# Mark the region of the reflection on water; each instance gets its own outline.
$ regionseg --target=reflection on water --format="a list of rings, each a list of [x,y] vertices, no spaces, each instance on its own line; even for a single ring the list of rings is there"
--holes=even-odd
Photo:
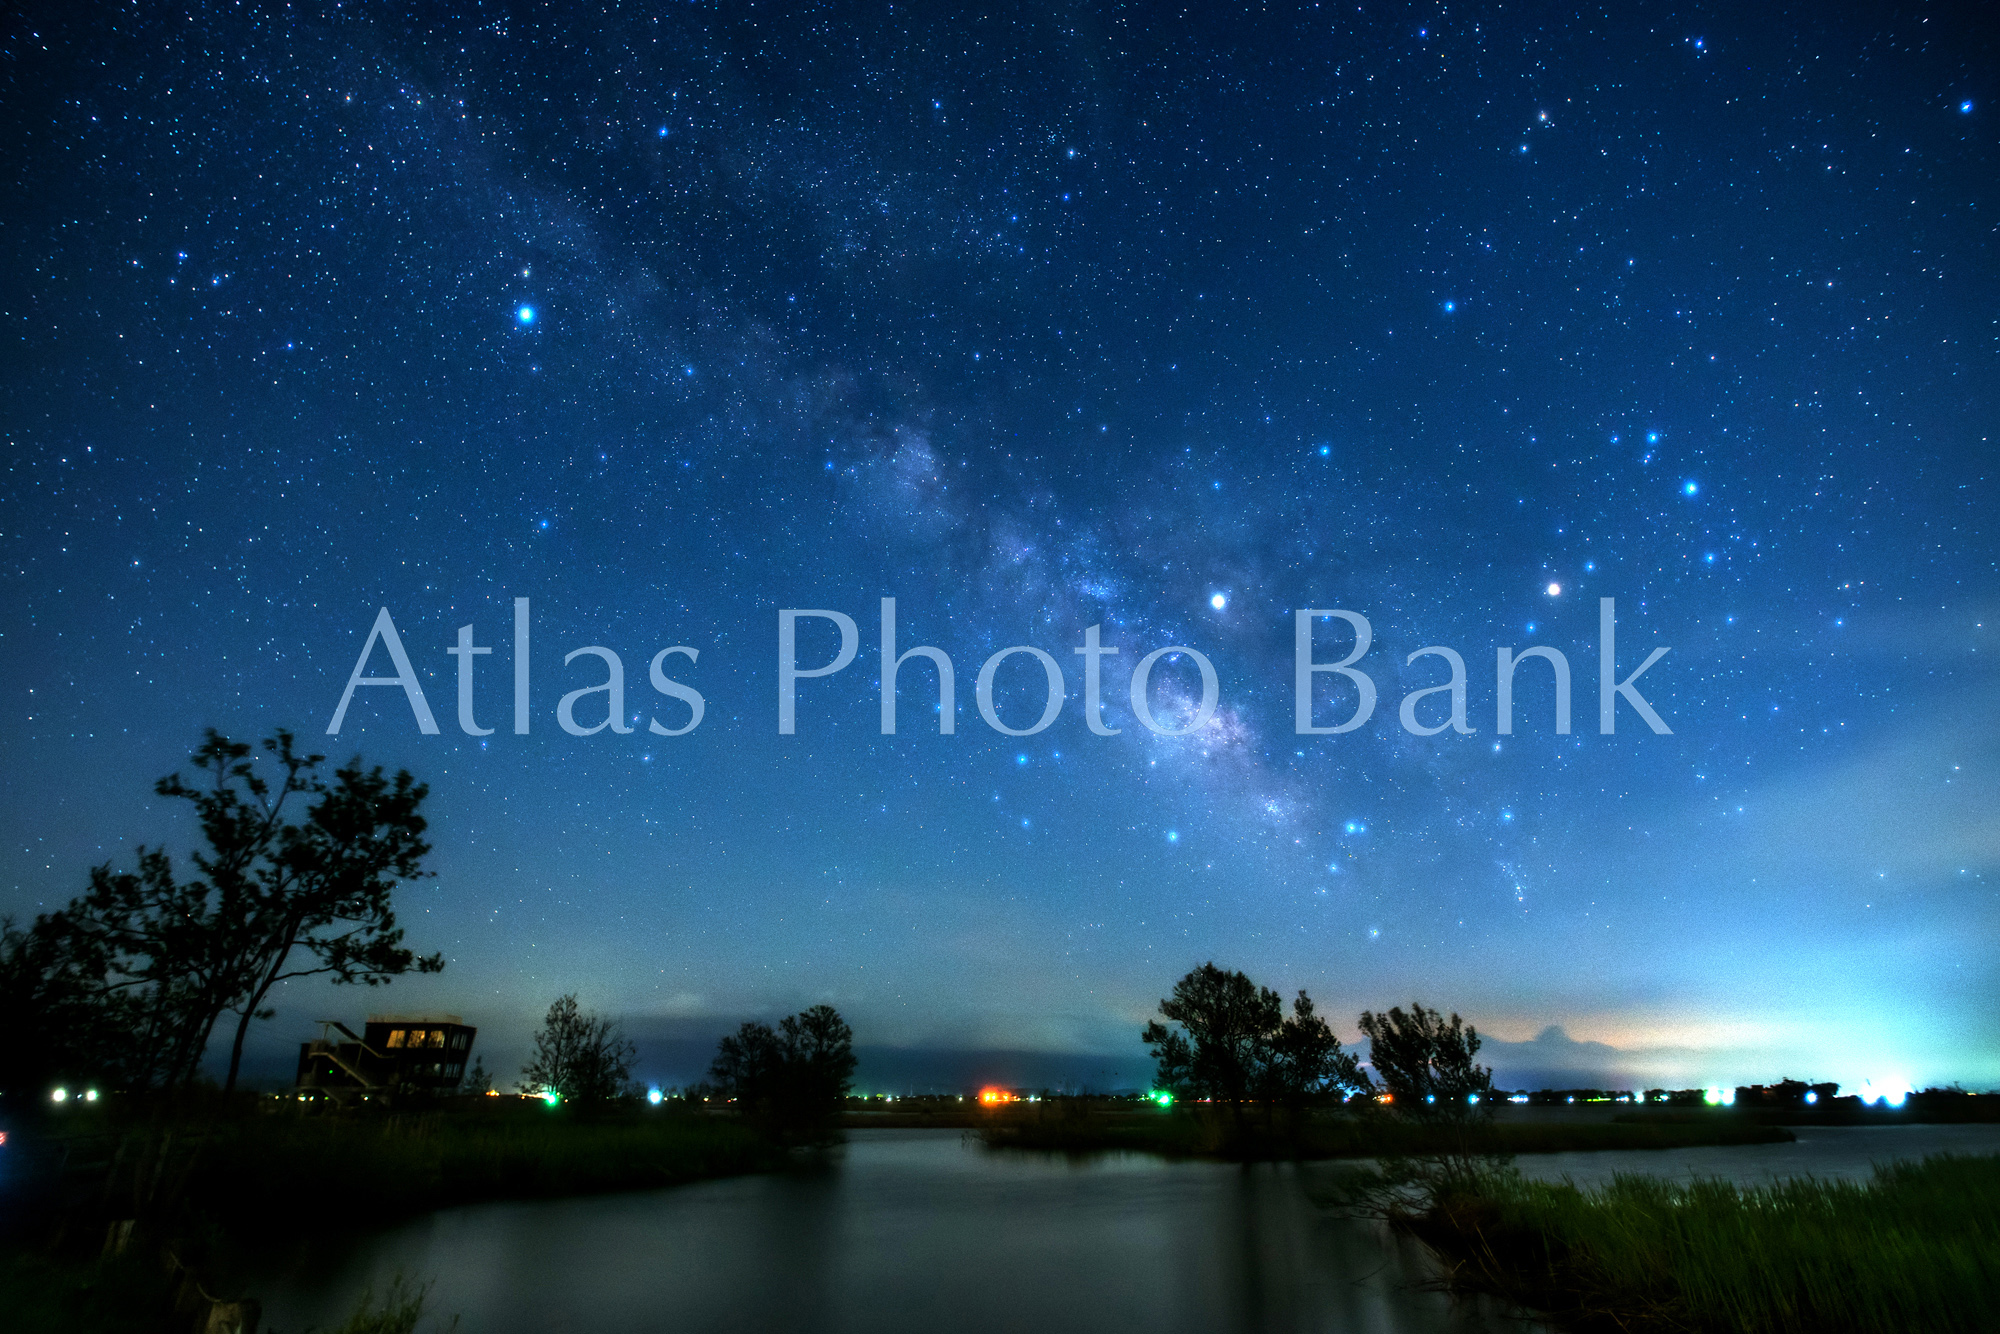
[[[1487,1334],[1528,1328],[1428,1290],[1422,1254],[1363,1223],[1330,1216],[1311,1205],[1296,1168],[1167,1162],[1133,1154],[1079,1160],[988,1150],[952,1131],[862,1131],[828,1161],[784,1174],[719,1181],[664,1191],[445,1211],[353,1243],[344,1255],[318,1250],[260,1284],[269,1329],[289,1334],[338,1323],[370,1283],[379,1293],[395,1273],[434,1281],[432,1311],[459,1315],[465,1334],[759,1331],[982,1334],[987,1331],[1197,1331]],[[1535,1155],[1516,1160],[1529,1175],[1595,1185],[1618,1172],[1714,1176],[1751,1184],[1782,1175],[1865,1178],[1874,1162],[1941,1152],[2000,1153],[1998,1126],[1799,1129],[1797,1144],[1722,1149]]]
[[[318,1251],[262,1284],[268,1328],[290,1334],[338,1323],[371,1282],[379,1292],[396,1272],[434,1281],[431,1310],[459,1316],[467,1334],[633,1331],[968,1331],[1337,1331],[1361,1334],[1510,1331],[1523,1328],[1427,1290],[1422,1256],[1363,1223],[1328,1216],[1310,1204],[1292,1167],[1181,1163],[1118,1154],[1082,1161],[987,1150],[952,1131],[862,1131],[823,1165],[790,1173],[705,1183],[666,1191],[448,1210],[357,1242],[344,1256]]]

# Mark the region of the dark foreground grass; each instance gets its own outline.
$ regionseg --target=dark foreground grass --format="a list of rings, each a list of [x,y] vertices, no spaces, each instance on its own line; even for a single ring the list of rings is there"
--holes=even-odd
[[[388,1116],[310,1116],[243,1103],[114,1120],[74,1118],[59,1134],[11,1138],[7,1148],[47,1170],[15,1173],[0,1188],[0,1328],[130,1331],[193,1327],[193,1313],[212,1300],[246,1296],[240,1277],[277,1251],[435,1209],[473,1203],[655,1188],[776,1167],[786,1152],[733,1119],[646,1108],[590,1117],[510,1099],[496,1105]],[[356,1330],[395,1330],[412,1317],[414,1293],[398,1291],[379,1312],[357,1314]],[[120,1254],[106,1243],[122,1235]]]
[[[1482,1174],[1436,1190],[1428,1209],[1395,1220],[1445,1259],[1454,1286],[1498,1295],[1578,1330],[1740,1331],[1744,1334],[1840,1334],[1863,1331],[1990,1331],[2000,1326],[2000,1157],[1943,1156],[1881,1168],[1867,1184],[1798,1179],[1755,1189],[1714,1181],[1682,1183],[1625,1175],[1600,1190],[1530,1181],[1508,1172]]]
[[[1342,1158],[1423,1157],[1438,1154],[1492,1156],[1576,1151],[1656,1149],[1789,1142],[1796,1137],[1788,1130],[1727,1119],[1668,1123],[1560,1122],[1433,1124],[1372,1115],[1322,1117],[1293,1126],[1281,1120],[1269,1125],[1252,1115],[1240,1124],[1225,1115],[1187,1112],[1116,1112],[1078,1115],[1061,1110],[1024,1112],[1010,1108],[991,1114],[981,1128],[982,1139],[993,1146],[1071,1153],[1135,1151],[1178,1157],[1338,1159]]]

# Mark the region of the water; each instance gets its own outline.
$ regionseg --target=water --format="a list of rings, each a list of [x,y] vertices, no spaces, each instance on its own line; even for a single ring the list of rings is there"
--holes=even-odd
[[[1782,1177],[1809,1176],[1825,1179],[1868,1180],[1877,1162],[1912,1161],[1937,1153],[2000,1154],[2000,1125],[1981,1125],[1919,1125],[1860,1127],[1795,1127],[1796,1143],[1726,1148],[1718,1147],[1665,1150],[1586,1152],[1527,1155],[1514,1160],[1524,1174],[1547,1180],[1569,1179],[1584,1187],[1604,1184],[1618,1173],[1638,1173],[1680,1179],[1699,1177],[1721,1178],[1745,1185],[1759,1185]]]
[[[1529,1328],[1428,1288],[1433,1272],[1419,1249],[1363,1222],[1331,1216],[1310,1203],[1307,1187],[1338,1167],[1239,1166],[1110,1154],[1081,1161],[988,1149],[954,1131],[859,1131],[827,1162],[787,1173],[712,1182],[654,1192],[446,1210],[349,1243],[338,1253],[319,1248],[254,1286],[266,1303],[266,1329],[287,1334],[338,1324],[372,1283],[378,1293],[396,1273],[433,1283],[431,1311],[460,1317],[464,1334],[792,1332],[878,1334],[1091,1331],[1397,1334],[1519,1334]],[[1522,1156],[1516,1165],[1533,1176],[1597,1184],[1620,1172],[1721,1177],[1750,1185],[1784,1175],[1865,1179],[1874,1163],[1943,1152],[2000,1153],[2000,1126],[1914,1126],[1886,1128],[1800,1128],[1795,1145]]]
[[[339,1324],[371,1282],[379,1293],[395,1273],[433,1282],[430,1308],[469,1334],[788,1332],[879,1334],[1091,1331],[1395,1334],[1492,1334],[1523,1329],[1423,1286],[1432,1274],[1420,1251],[1363,1222],[1330,1216],[1310,1204],[1294,1167],[1166,1162],[1138,1154],[1080,1160],[988,1150],[955,1131],[856,1131],[845,1148],[817,1169],[704,1183],[662,1191],[447,1210],[356,1241],[341,1255],[319,1249],[254,1287],[266,1304],[266,1329],[288,1334]]]

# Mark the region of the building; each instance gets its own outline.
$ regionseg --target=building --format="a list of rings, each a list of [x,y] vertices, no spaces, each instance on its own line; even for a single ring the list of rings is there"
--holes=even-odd
[[[424,1016],[375,1015],[368,1018],[359,1037],[338,1020],[322,1020],[322,1038],[301,1044],[296,1087],[303,1097],[317,1093],[341,1101],[440,1096],[455,1092],[464,1078],[476,1030],[456,1015]]]

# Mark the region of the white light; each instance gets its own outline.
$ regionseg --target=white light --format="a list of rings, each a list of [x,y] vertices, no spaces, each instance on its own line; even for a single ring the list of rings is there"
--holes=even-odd
[[[1226,596],[1219,592],[1212,595],[1209,601],[1212,608],[1219,611],[1224,609],[1227,604]]]
[[[1551,597],[1560,595],[1562,590],[1560,584],[1556,582],[1552,582],[1547,585],[1546,593]]]
[[[1808,1091],[1803,1098],[1806,1105],[1813,1105],[1817,1103],[1818,1099],[1818,1094],[1814,1091]]]
[[[647,1099],[650,1104],[657,1106],[663,1101],[663,1092],[657,1088],[653,1088],[648,1090]]]
[[[95,1102],[98,1098],[98,1091],[94,1089],[88,1089],[83,1096],[86,1102]]]
[[[65,1088],[57,1087],[52,1092],[51,1097],[53,1102],[61,1103],[67,1100],[68,1096],[68,1092]]]

